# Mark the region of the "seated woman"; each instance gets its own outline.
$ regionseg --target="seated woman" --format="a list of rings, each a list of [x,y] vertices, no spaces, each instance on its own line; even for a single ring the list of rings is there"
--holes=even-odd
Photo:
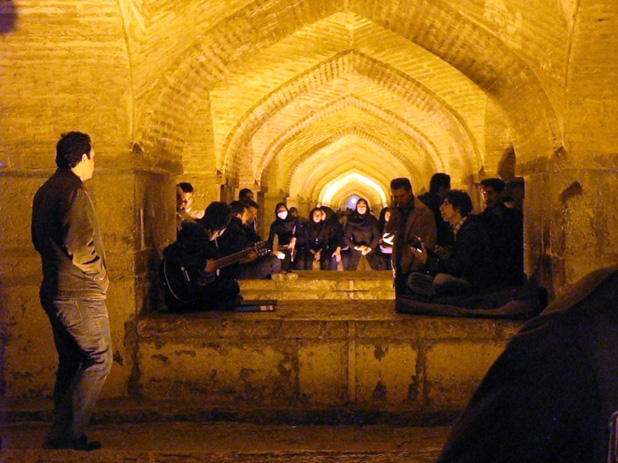
[[[287,271],[291,270],[296,257],[296,245],[297,221],[290,216],[287,206],[283,203],[278,203],[275,208],[276,220],[271,224],[268,241],[269,246],[282,262],[282,270]],[[275,237],[277,242],[275,247]]]
[[[160,270],[161,282],[164,288],[166,304],[171,312],[183,312],[232,309],[240,304],[240,288],[235,279],[219,275],[219,260],[222,256],[216,241],[229,224],[230,214],[230,207],[223,202],[213,202],[208,206],[203,217],[196,222],[185,223],[179,232],[177,241],[165,248]]]
[[[494,274],[487,236],[480,220],[477,216],[471,214],[473,207],[469,196],[466,192],[459,190],[451,190],[447,194],[440,208],[443,217],[453,228],[455,239],[452,253],[438,251],[429,254],[424,244],[409,245],[412,252],[415,256],[424,266],[425,273],[412,273],[408,280],[408,289],[414,293],[426,296],[431,296],[439,294],[464,294],[471,291],[486,288],[494,284]]]
[[[357,270],[361,256],[367,256],[368,261],[372,269],[377,269],[378,265],[378,259],[374,252],[378,246],[380,238],[378,226],[378,221],[371,212],[367,200],[363,199],[359,199],[356,205],[356,209],[348,218],[344,233],[344,242],[349,247],[348,251],[344,253],[344,265],[346,270]]]
[[[394,234],[386,232],[385,229],[391,217],[391,212],[389,207],[385,207],[381,210],[378,222],[378,228],[380,239],[378,247],[375,251],[376,270],[392,270],[392,259],[394,239]]]
[[[328,244],[330,256],[330,260],[329,267],[325,270],[343,270],[342,256],[341,252],[344,245],[344,229],[339,217],[333,209],[327,206],[322,206],[323,220],[327,229],[328,237],[329,235]]]
[[[329,231],[329,226],[323,221],[324,215],[322,209],[315,207],[310,213],[310,220],[303,228],[303,232],[299,251],[300,255],[298,268],[301,270],[311,270],[316,269],[329,270],[330,266],[332,252],[329,241],[331,237]]]

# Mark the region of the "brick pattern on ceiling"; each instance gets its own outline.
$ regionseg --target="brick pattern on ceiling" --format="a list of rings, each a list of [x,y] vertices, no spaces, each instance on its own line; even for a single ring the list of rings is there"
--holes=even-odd
[[[514,127],[523,155],[534,155],[525,151],[534,145],[534,151],[551,150],[556,141],[555,115],[548,105],[544,90],[527,64],[495,35],[442,2],[416,1],[401,9],[400,2],[374,2],[352,0],[348,2],[294,2],[290,1],[270,2],[255,2],[218,23],[207,35],[181,54],[177,62],[160,82],[152,95],[157,101],[152,100],[152,132],[144,134],[146,139],[153,134],[164,141],[168,149],[182,150],[184,127],[172,118],[167,124],[165,112],[173,112],[173,106],[182,103],[183,111],[189,119],[200,99],[184,91],[189,87],[196,94],[203,94],[224,78],[237,63],[284,38],[300,28],[326,17],[337,11],[348,10],[368,19],[422,46],[455,67],[500,101]],[[531,118],[521,108],[533,105],[545,108]],[[259,31],[251,27],[250,22],[265,25]],[[207,63],[208,67],[196,65],[201,61]]]
[[[302,78],[298,78],[271,95],[238,123],[238,128],[230,134],[230,139],[222,151],[233,156],[224,166],[228,170],[236,169],[241,159],[246,159],[244,149],[255,136],[261,125],[273,120],[278,112],[282,112],[290,104],[286,99],[293,100],[300,96],[312,95],[312,88],[323,88],[326,82],[332,81],[340,73],[360,75],[379,85],[390,93],[394,93],[418,114],[419,123],[425,122],[427,131],[437,139],[454,137],[454,146],[460,147],[459,157],[473,160],[475,167],[479,164],[478,152],[473,138],[458,115],[436,95],[404,74],[364,55],[354,52],[345,52],[315,67]],[[335,96],[349,88],[351,85],[345,85]],[[285,132],[293,128],[280,129],[281,135],[285,137]],[[284,127],[290,118],[282,117]],[[439,129],[437,134],[431,127]],[[365,88],[368,84],[361,83]]]

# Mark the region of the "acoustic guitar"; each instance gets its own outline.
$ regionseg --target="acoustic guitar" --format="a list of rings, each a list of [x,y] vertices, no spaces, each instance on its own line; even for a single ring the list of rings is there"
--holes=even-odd
[[[185,304],[196,301],[199,297],[203,289],[214,281],[217,277],[217,271],[228,266],[241,261],[254,252],[258,257],[266,255],[271,251],[267,241],[262,241],[242,251],[214,260],[214,270],[206,273],[205,269],[196,269],[170,259],[164,257],[160,265],[160,275],[161,283],[169,296],[176,301]]]

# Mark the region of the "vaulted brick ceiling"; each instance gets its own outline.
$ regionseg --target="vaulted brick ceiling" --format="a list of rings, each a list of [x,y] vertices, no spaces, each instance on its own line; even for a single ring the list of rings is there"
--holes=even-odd
[[[190,164],[221,171],[230,181],[248,185],[258,183],[265,189],[317,200],[326,187],[354,171],[386,189],[392,176],[409,176],[425,186],[432,172],[448,171],[458,184],[481,170],[494,170],[504,149],[512,143],[520,163],[532,162],[539,156],[547,156],[560,146],[560,132],[569,19],[576,0],[379,0],[228,0],[207,0],[125,1],[123,5],[133,66],[137,139],[152,149]],[[341,191],[374,194],[355,179]],[[201,136],[213,138],[206,150],[188,146]]]

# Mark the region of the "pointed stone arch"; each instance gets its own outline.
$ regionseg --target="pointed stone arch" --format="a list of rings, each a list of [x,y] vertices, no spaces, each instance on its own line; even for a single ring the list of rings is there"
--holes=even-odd
[[[201,102],[199,95],[206,95],[215,84],[226,76],[237,62],[289,35],[299,29],[340,11],[351,11],[419,45],[459,70],[499,102],[514,126],[517,147],[521,160],[528,161],[548,154],[558,147],[560,131],[555,112],[540,82],[530,67],[516,52],[505,45],[496,34],[455,10],[445,2],[438,0],[418,0],[402,9],[399,0],[387,0],[377,3],[372,0],[258,0],[238,10],[197,38],[175,61],[151,89],[138,124],[138,137],[147,146],[164,151],[181,153],[184,134]],[[531,118],[529,108],[537,109]]]

